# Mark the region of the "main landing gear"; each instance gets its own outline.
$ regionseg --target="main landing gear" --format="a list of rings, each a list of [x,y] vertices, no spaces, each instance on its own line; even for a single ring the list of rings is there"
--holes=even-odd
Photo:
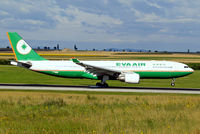
[[[98,87],[107,88],[108,87],[108,83],[107,85],[106,80],[109,80],[109,76],[106,75],[105,74],[101,80],[101,82],[96,83],[97,88]]]
[[[171,86],[175,86],[175,78],[173,78],[171,84]]]

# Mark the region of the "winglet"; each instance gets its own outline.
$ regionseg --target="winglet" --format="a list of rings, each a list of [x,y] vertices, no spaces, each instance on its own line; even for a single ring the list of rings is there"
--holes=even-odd
[[[81,62],[77,59],[73,57],[72,58],[71,60],[75,63],[79,63]]]

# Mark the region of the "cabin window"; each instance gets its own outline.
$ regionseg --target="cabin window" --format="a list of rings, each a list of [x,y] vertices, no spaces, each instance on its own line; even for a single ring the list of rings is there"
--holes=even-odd
[[[184,66],[184,68],[190,68],[188,66]]]

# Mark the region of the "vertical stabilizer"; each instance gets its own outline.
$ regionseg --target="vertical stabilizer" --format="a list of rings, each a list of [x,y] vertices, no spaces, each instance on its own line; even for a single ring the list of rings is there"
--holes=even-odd
[[[13,32],[7,32],[8,38],[12,47],[13,52],[15,56],[15,59],[19,61],[36,61],[47,60],[37,54],[22,38],[22,37],[17,34],[19,33]]]

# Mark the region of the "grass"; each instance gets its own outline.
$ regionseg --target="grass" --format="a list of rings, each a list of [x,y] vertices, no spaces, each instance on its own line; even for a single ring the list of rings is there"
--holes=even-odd
[[[62,78],[51,76],[46,75],[38,73],[25,69],[13,66],[7,66],[1,65],[0,68],[0,83],[15,83],[34,84],[52,84],[71,85],[95,85],[97,81],[98,80],[82,79],[78,79]],[[122,82],[115,80],[109,80],[108,83],[111,86],[133,87],[170,87],[171,79],[142,79],[139,84],[130,84]],[[188,76],[176,79],[176,86],[174,87],[181,88],[200,88],[199,78],[200,74],[200,71],[195,71],[193,74]]]
[[[92,134],[129,134],[136,133],[140,134],[144,133],[153,134],[184,133],[192,133],[196,134],[200,133],[200,100],[199,96],[177,95],[125,95],[127,96],[119,95],[97,95],[88,93],[88,94],[53,93],[39,92],[15,92],[1,91],[0,96],[0,133],[37,133],[35,134],[48,133]]]

